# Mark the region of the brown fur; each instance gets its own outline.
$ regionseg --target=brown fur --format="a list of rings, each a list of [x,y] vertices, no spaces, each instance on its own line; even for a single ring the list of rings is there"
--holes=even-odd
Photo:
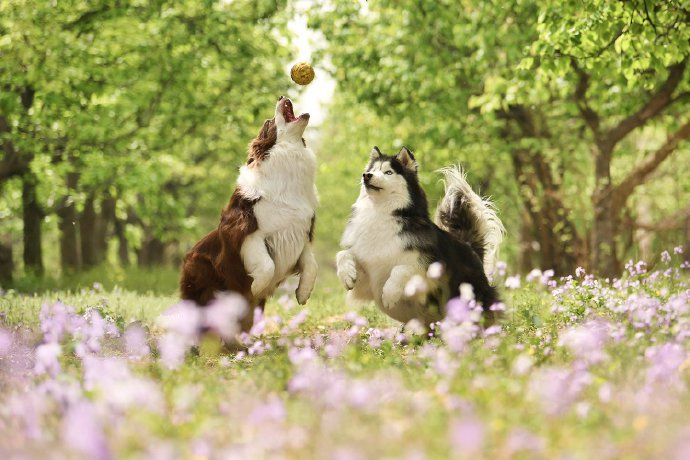
[[[249,148],[247,161],[247,165],[256,166],[268,156],[268,151],[275,145],[277,138],[277,131],[274,118],[265,120],[265,121],[259,135],[249,144]]]
[[[180,283],[181,299],[191,300],[201,306],[207,306],[218,292],[231,291],[239,293],[247,299],[252,310],[256,305],[262,307],[266,299],[253,299],[251,292],[252,278],[247,274],[240,256],[240,251],[245,238],[259,228],[253,212],[253,206],[259,199],[251,200],[246,198],[236,189],[221,214],[219,226],[201,239],[186,255],[183,261]],[[268,156],[268,151],[275,145],[277,138],[275,119],[266,119],[256,138],[249,144],[247,162],[247,166],[256,166]],[[250,322],[251,315],[247,315]]]
[[[258,200],[247,199],[236,189],[227,205],[222,212],[219,226],[204,237],[188,252],[183,261],[180,283],[181,298],[192,301],[201,306],[208,305],[217,292],[230,291],[237,292],[246,298],[250,307],[250,312],[241,324],[245,330],[251,328],[252,318],[251,311],[257,306],[263,307],[264,299],[254,299],[251,293],[252,278],[247,274],[240,256],[240,250],[246,236],[257,230],[258,226],[253,211],[253,206]]]

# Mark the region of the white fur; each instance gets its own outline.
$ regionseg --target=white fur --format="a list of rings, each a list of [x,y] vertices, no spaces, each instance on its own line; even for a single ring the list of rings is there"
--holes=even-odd
[[[367,190],[363,184],[360,194],[353,207],[353,216],[346,229],[340,246],[347,248],[336,255],[337,274],[344,286],[349,290],[348,299],[352,301],[374,301],[380,309],[390,316],[405,323],[413,318],[419,318],[422,313],[422,305],[412,305],[412,299],[403,299],[404,288],[411,277],[417,274],[422,275],[427,271],[417,251],[405,250],[406,243],[400,236],[400,224],[392,214],[396,210],[404,207],[409,200],[406,183],[400,174],[386,175],[385,173],[390,167],[387,162],[375,162],[368,172],[374,174],[370,182],[383,190]]]
[[[466,179],[466,174],[460,165],[439,170],[444,176],[445,194],[443,199],[439,205],[439,209],[445,207],[452,210],[452,204],[455,200],[451,198],[456,194],[461,194],[467,198],[473,213],[479,218],[475,221],[480,228],[479,232],[485,243],[485,252],[483,262],[484,270],[488,279],[492,280],[499,254],[499,247],[505,234],[505,229],[497,214],[493,202],[488,198],[483,198],[474,192]],[[438,226],[446,230],[439,220],[437,211],[436,222]]]
[[[257,298],[269,296],[276,287],[297,269],[301,273],[300,282],[296,292],[298,303],[306,303],[313,289],[318,269],[308,237],[311,224],[318,202],[315,184],[316,160],[314,153],[302,143],[302,134],[309,120],[299,119],[291,123],[285,123],[279,101],[276,110],[277,141],[264,160],[255,165],[242,167],[237,182],[242,194],[251,199],[259,199],[253,209],[258,225],[258,230],[246,238],[241,250],[241,256],[247,272],[253,278],[252,293]]]

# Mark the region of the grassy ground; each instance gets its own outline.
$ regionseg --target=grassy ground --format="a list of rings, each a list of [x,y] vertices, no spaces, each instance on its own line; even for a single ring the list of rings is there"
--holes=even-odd
[[[163,338],[168,335],[182,342],[188,339],[179,326],[164,328],[160,314],[175,303],[173,274],[134,273],[136,281],[123,278],[94,286],[91,274],[78,281],[72,291],[45,289],[33,296],[10,291],[0,297],[4,326],[0,335],[0,382],[2,389],[0,451],[8,456],[41,457],[47,454],[100,458],[493,458],[687,458],[687,417],[690,320],[686,278],[676,264],[668,273],[638,273],[613,287],[585,277],[548,285],[546,277],[535,276],[518,289],[503,291],[508,309],[500,326],[484,332],[474,324],[471,310],[460,304],[454,317],[441,324],[443,338],[420,339],[407,329],[408,344],[400,344],[400,326],[368,304],[353,312],[343,304],[343,293],[331,270],[324,269],[317,289],[303,312],[287,294],[268,303],[263,329],[245,339],[250,353],[219,354],[213,343],[202,341],[179,365],[167,360]],[[51,306],[58,300],[74,308],[70,314]],[[144,334],[143,344],[128,339],[135,328]],[[119,329],[119,336],[95,319],[102,317]],[[53,360],[47,351],[53,341],[60,346]]]

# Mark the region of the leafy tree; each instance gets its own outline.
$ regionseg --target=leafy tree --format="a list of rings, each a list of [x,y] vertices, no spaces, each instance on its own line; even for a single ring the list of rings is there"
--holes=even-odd
[[[442,161],[463,156],[494,169],[494,182],[516,179],[523,208],[521,216],[524,240],[537,240],[540,266],[568,274],[578,265],[589,266],[605,276],[618,274],[628,224],[635,221],[630,200],[673,154],[687,156],[690,133],[687,62],[690,55],[690,11],[682,1],[647,1],[611,2],[596,0],[556,2],[551,0],[463,2],[412,0],[359,3],[343,0],[326,2],[312,17],[311,26],[322,31],[327,39],[326,52],[335,66],[335,75],[345,96],[373,108],[378,114],[413,127],[405,143],[433,144],[427,152]],[[645,138],[652,150],[641,153],[635,146]],[[505,174],[505,164],[513,169]]]
[[[264,0],[227,2],[167,1],[77,1],[59,2],[14,0],[0,4],[0,136],[0,189],[11,194],[14,187],[21,187],[23,200],[24,256],[25,266],[40,273],[42,268],[41,229],[45,215],[58,214],[62,267],[69,270],[102,262],[108,240],[114,235],[120,243],[120,259],[127,263],[130,244],[134,244],[143,263],[155,262],[148,244],[161,249],[171,243],[184,241],[186,232],[200,233],[197,218],[217,219],[218,203],[227,199],[229,183],[261,118],[269,117],[273,100],[284,90],[283,64],[287,56],[285,2]]]

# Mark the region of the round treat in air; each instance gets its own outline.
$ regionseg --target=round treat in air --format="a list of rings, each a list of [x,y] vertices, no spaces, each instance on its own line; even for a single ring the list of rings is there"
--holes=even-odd
[[[291,70],[291,77],[294,82],[300,85],[307,85],[312,82],[315,76],[315,73],[311,65],[305,62],[294,64]]]

